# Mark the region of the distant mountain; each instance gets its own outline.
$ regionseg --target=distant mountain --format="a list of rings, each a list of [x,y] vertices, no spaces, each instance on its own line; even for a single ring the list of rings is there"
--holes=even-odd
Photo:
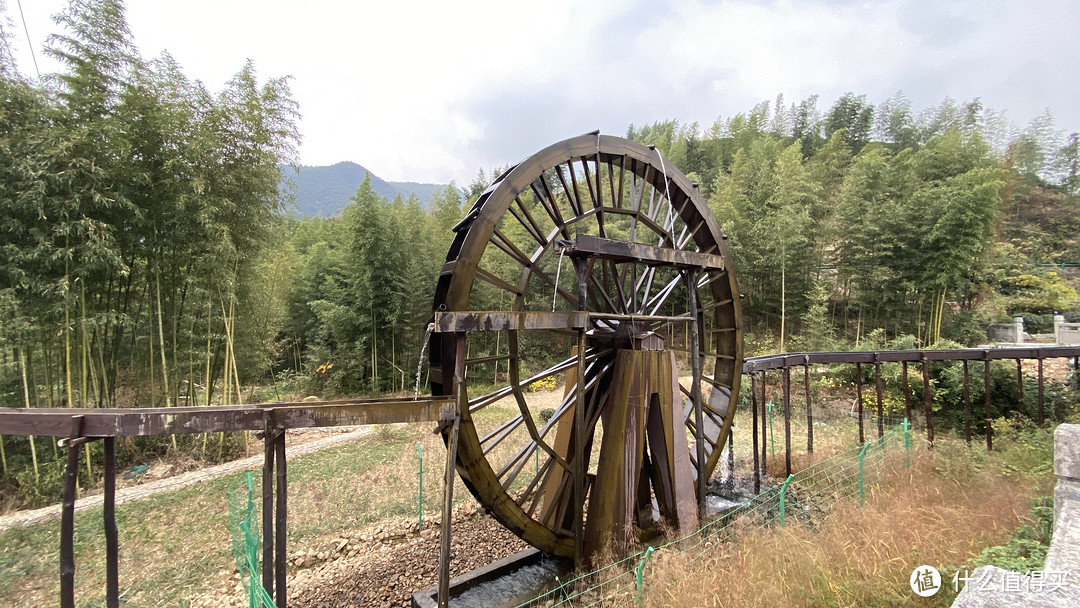
[[[350,162],[341,162],[330,166],[301,166],[298,174],[292,167],[283,167],[285,178],[294,181],[297,212],[302,217],[310,217],[314,216],[331,217],[338,214],[351,202],[351,198],[365,179],[366,174],[370,173],[372,186],[375,192],[386,199],[391,200],[400,194],[404,200],[414,193],[425,205],[435,191],[445,188],[445,185],[408,182],[387,182],[358,164]]]

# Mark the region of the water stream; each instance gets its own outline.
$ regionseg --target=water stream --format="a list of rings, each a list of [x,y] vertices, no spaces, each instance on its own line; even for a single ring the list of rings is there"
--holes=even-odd
[[[431,335],[434,329],[434,323],[427,324],[422,342],[422,346],[417,368],[414,395],[414,401],[418,400],[421,378],[424,362],[424,357],[429,341]]]
[[[570,570],[566,562],[551,558],[545,558],[533,564],[524,566],[493,580],[478,584],[467,589],[458,595],[451,598],[450,605],[455,608],[485,608],[509,606],[516,606],[549,590],[558,582],[557,577],[564,575]]]

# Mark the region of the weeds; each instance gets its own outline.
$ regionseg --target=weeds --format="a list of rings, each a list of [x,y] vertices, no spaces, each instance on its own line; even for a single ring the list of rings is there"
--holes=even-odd
[[[787,526],[750,530],[731,542],[714,546],[710,551],[658,556],[647,577],[645,606],[948,606],[955,595],[950,586],[929,600],[917,598],[908,588],[908,576],[915,567],[925,563],[943,568],[943,578],[951,578],[950,565],[967,563],[985,547],[1007,540],[1007,530],[1020,528],[1006,547],[984,551],[980,558],[1021,557],[1033,564],[1046,531],[1043,502],[1036,505],[1037,520],[1027,521],[1028,505],[1037,484],[1000,475],[1005,454],[987,454],[956,441],[941,441],[934,451],[921,448],[913,451],[910,470],[901,462],[890,462],[883,482],[869,491],[862,509],[853,501],[839,501],[816,526],[792,519]]]

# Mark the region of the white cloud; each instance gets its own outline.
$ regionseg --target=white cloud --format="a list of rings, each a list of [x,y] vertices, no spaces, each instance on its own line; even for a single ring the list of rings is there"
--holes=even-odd
[[[819,93],[823,110],[847,90],[880,102],[902,88],[917,108],[935,105],[947,95],[959,100],[981,97],[985,105],[1025,122],[1050,106],[1063,130],[1080,130],[1080,81],[1074,76],[1080,53],[1080,7],[1064,0],[1027,4],[990,1],[813,2],[732,0],[675,2],[555,0],[538,5],[491,0],[476,2],[380,2],[376,3],[197,0],[180,3],[128,0],[130,28],[145,57],[168,49],[189,74],[216,89],[250,57],[263,77],[289,75],[303,115],[303,163],[328,164],[342,160],[359,161],[386,179],[468,183],[478,170],[514,162],[556,140],[596,129],[620,135],[628,124],[675,118],[708,126],[719,116],[729,116],[782,93],[789,103]],[[31,34],[39,45],[53,28],[47,17],[65,5],[62,1],[23,3]],[[24,72],[31,69],[23,33],[17,30]]]

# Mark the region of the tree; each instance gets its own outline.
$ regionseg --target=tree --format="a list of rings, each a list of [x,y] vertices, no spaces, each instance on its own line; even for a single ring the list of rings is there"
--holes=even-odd
[[[867,102],[865,95],[856,96],[850,92],[844,94],[834,105],[824,123],[824,135],[827,140],[836,133],[843,132],[843,137],[850,148],[856,153],[870,141],[871,130],[874,124],[874,107]]]
[[[880,141],[892,145],[892,150],[896,152],[908,148],[912,148],[918,145],[918,129],[916,125],[910,102],[901,90],[878,106],[874,132],[875,137]]]

